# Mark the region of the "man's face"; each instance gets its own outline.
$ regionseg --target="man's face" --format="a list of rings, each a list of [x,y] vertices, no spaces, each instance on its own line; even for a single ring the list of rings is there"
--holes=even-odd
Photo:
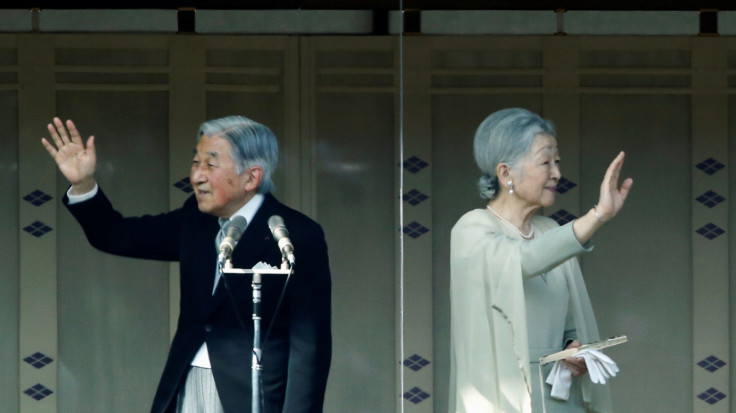
[[[190,172],[190,180],[193,187],[200,211],[223,218],[229,218],[253,196],[257,187],[257,182],[253,186],[251,170],[247,170],[238,176],[236,169],[236,164],[231,155],[231,146],[228,141],[218,136],[203,135],[197,144]]]

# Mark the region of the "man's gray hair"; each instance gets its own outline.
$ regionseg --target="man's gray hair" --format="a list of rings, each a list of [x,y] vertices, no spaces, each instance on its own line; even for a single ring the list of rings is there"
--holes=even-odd
[[[506,163],[511,165],[528,155],[535,137],[540,134],[545,134],[556,138],[556,131],[551,121],[542,118],[538,115],[522,108],[511,108],[498,111],[490,115],[481,123],[476,132],[474,140],[474,156],[477,164],[483,173],[478,182],[478,187],[481,198],[490,200],[496,196],[499,185],[496,168],[499,163]]]
[[[278,145],[274,134],[268,127],[264,125],[242,116],[231,116],[207,121],[201,124],[197,139],[198,143],[203,135],[220,137],[228,141],[231,146],[231,157],[236,163],[236,171],[239,175],[252,166],[259,166],[263,171],[263,177],[257,190],[258,193],[264,194],[273,190],[274,186],[271,176],[278,163]]]

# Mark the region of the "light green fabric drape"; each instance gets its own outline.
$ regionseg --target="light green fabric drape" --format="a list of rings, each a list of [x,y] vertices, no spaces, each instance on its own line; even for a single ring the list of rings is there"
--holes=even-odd
[[[573,232],[572,223],[560,227],[551,219],[537,215],[531,220],[537,234],[534,240],[523,240],[515,230],[504,224],[487,210],[479,209],[466,213],[454,226],[451,235],[451,367],[449,412],[454,413],[468,413],[485,412],[524,413],[531,412],[531,390],[527,327],[523,278],[537,276],[559,265],[563,266],[569,289],[579,340],[584,343],[600,339],[592,308],[577,260],[573,256],[593,248],[580,245]],[[584,380],[583,396],[592,411],[607,413],[611,411],[608,388]]]

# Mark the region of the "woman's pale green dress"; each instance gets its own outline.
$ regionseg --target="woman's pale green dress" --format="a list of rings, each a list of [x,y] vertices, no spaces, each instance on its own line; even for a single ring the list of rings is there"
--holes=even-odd
[[[573,334],[583,343],[598,340],[599,336],[588,294],[575,256],[591,249],[577,242],[570,223],[561,227],[551,219],[539,216],[531,218],[536,234],[533,240],[523,240],[517,230],[502,222],[485,208],[467,212],[454,226],[451,235],[451,367],[449,413],[527,413],[541,411],[536,402],[532,411],[532,394],[539,400],[537,365],[530,363],[544,353],[562,349],[566,332]],[[591,411],[603,413],[611,412],[608,386],[594,385],[586,378],[578,381],[580,390],[575,392]],[[552,410],[559,406],[569,408],[581,403],[571,395],[571,401],[547,406],[549,413],[556,411],[574,412],[579,410]]]

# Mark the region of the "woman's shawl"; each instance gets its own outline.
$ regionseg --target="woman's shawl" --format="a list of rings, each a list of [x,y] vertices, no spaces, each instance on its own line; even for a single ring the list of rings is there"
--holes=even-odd
[[[539,275],[561,264],[567,280],[579,340],[583,343],[599,340],[599,334],[590,302],[577,259],[569,259],[580,253],[592,249],[581,246],[575,237],[571,223],[561,227],[549,218],[536,216],[531,219],[536,235],[534,240],[523,240],[517,231],[503,223],[488,210],[480,209],[467,212],[453,227],[451,235],[451,367],[449,409],[451,413],[501,412],[506,413],[531,413],[531,391],[526,312],[523,279]],[[608,387],[583,380],[583,397],[591,411],[603,413],[611,412]]]

